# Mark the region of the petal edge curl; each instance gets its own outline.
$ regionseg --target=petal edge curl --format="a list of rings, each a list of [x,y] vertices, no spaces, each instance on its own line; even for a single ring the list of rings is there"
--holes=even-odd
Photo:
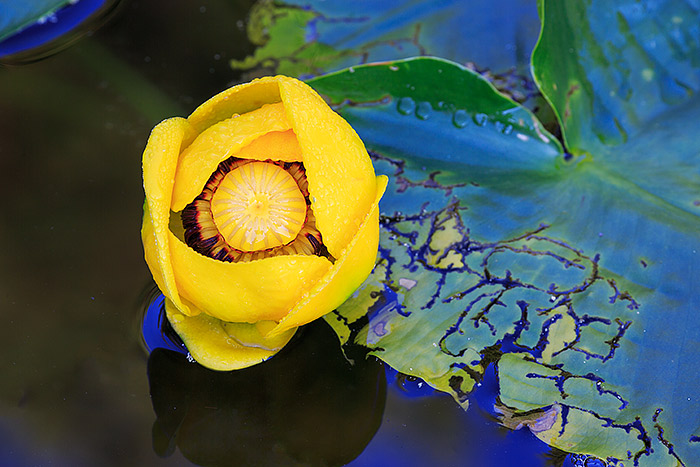
[[[363,143],[355,131],[342,117],[332,110],[320,96],[308,85],[295,79],[278,76],[281,98],[287,112],[287,118],[297,136],[302,152],[317,226],[323,237],[324,244],[332,255],[337,258],[356,233],[375,200],[376,188],[374,168]]]
[[[381,175],[376,177],[376,195],[375,200],[355,236],[349,243],[326,275],[318,282],[310,290],[280,322],[277,326],[268,333],[266,337],[273,337],[314,320],[333,310],[343,303],[361,284],[368,276],[375,265],[378,248],[379,230],[378,218],[379,214],[378,204],[386,189],[388,177]]]
[[[169,231],[170,254],[177,284],[181,297],[212,316],[224,321],[252,323],[263,320],[280,321],[302,297],[304,291],[311,289],[313,284],[321,281],[331,267],[331,263],[325,257],[302,255],[290,255],[270,257],[249,262],[229,263],[216,260],[197,253]]]
[[[171,209],[176,212],[181,211],[200,194],[211,174],[216,170],[219,163],[227,159],[259,138],[270,132],[282,132],[290,129],[282,103],[272,103],[247,113],[222,120],[199,134],[194,141],[181,152],[176,168]]]
[[[275,161],[290,162],[302,162],[302,153],[298,141],[294,133],[291,129],[286,131],[273,131],[259,137],[246,146],[242,148],[234,156],[245,159],[263,160],[270,159]]]
[[[219,371],[226,371],[244,368],[260,363],[271,357],[284,347],[296,332],[296,328],[291,329],[284,333],[272,338],[263,337],[260,331],[262,326],[257,324],[237,323],[226,323],[203,313],[190,317],[181,313],[170,300],[166,299],[165,304],[166,315],[173,328],[182,339],[190,353],[197,362],[208,368]]]
[[[237,85],[225,90],[209,99],[199,106],[187,119],[199,134],[200,133],[217,123],[234,115],[247,113],[268,104],[280,102],[279,88],[277,77],[262,77],[247,83]]]
[[[144,189],[146,197],[142,228],[142,239],[146,261],[161,291],[183,311],[188,313],[188,308],[180,300],[170,256],[168,242],[170,207],[172,196],[173,183],[178,157],[182,147],[190,144],[196,133],[187,120],[180,118],[171,118],[159,123],[152,131],[143,154],[142,164]]]

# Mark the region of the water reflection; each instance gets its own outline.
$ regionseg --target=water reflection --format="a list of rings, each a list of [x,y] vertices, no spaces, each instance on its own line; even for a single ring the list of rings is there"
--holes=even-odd
[[[168,349],[185,355],[189,355],[185,345],[177,334],[172,328],[166,316],[164,305],[165,297],[157,288],[151,288],[151,292],[147,294],[145,315],[142,320],[141,327],[141,334],[143,343],[149,353],[158,348]]]
[[[153,426],[153,448],[159,456],[169,456],[178,448],[187,459],[201,465],[293,465],[301,463],[315,465],[343,465],[358,457],[381,425],[386,396],[386,380],[383,366],[373,358],[367,359],[360,353],[351,356],[352,364],[342,354],[336,337],[324,321],[316,321],[302,329],[298,337],[276,356],[263,364],[232,372],[214,372],[191,362],[181,353],[156,347],[148,359],[148,375],[153,406],[157,419]]]

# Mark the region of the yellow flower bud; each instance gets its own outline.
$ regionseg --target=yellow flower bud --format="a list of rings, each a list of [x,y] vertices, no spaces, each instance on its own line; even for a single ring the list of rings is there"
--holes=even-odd
[[[344,302],[367,277],[375,263],[378,246],[378,203],[387,185],[386,176],[376,176],[365,147],[353,129],[307,85],[295,79],[279,76],[258,79],[229,89],[205,102],[187,118],[171,118],[154,127],[143,156],[145,202],[142,235],[146,261],[158,286],[166,296],[166,316],[197,362],[218,371],[242,368],[264,361],[285,346],[298,327],[326,314]]]

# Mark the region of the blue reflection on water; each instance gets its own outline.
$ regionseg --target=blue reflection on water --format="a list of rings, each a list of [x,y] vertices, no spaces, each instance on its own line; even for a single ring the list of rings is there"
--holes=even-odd
[[[388,391],[384,419],[378,432],[362,454],[348,466],[359,467],[382,465],[401,465],[405,467],[430,465],[451,466],[483,466],[498,467],[502,466],[539,467],[546,465],[550,448],[536,438],[526,429],[514,431],[506,429],[480,409],[481,404],[473,403],[469,410],[463,411],[449,395],[435,390],[422,380],[405,376],[389,368],[387,372]],[[490,398],[492,406],[496,395],[497,386],[494,381],[482,382],[472,394],[470,400],[475,402],[475,398],[483,398],[485,406]]]
[[[557,462],[554,451],[525,428],[513,431],[500,426],[496,419],[499,414],[494,408],[499,391],[496,365],[492,363],[487,367],[481,380],[470,395],[470,408],[465,412],[461,411],[451,397],[433,388],[421,379],[403,374],[385,364],[388,387],[387,411],[382,427],[368,447],[350,466],[356,467],[399,464],[407,467],[424,465],[435,462],[435,446],[443,445],[452,451],[446,458],[444,452],[438,456],[445,465],[487,465],[491,467],[510,467],[514,465],[521,467],[607,467],[605,461],[583,455],[568,455]],[[420,413],[423,409],[434,417],[403,415],[397,420],[397,413]],[[404,410],[397,410],[398,406],[405,406]]]
[[[48,43],[73,30],[106,4],[108,0],[81,0],[61,8],[54,13],[12,35],[0,43],[0,57],[11,55],[30,50]]]
[[[604,461],[600,459],[586,456],[584,455],[576,455],[574,456],[570,456],[562,467],[607,467],[608,464]]]
[[[143,320],[141,328],[143,338],[149,353],[158,348],[163,348],[176,351],[187,356],[188,352],[185,346],[171,327],[166,317],[164,305],[165,296],[162,293],[153,298],[148,305]]]
[[[389,387],[395,387],[399,389],[404,397],[413,398],[424,397],[432,395],[436,392],[436,390],[419,378],[403,374],[385,364],[387,383]]]

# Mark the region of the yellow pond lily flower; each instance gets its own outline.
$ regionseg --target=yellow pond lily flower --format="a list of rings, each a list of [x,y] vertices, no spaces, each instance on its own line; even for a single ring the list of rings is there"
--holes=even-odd
[[[353,129],[306,84],[291,78],[281,76],[258,79],[226,90],[201,105],[187,118],[168,118],[153,129],[142,158],[145,198],[142,236],[146,261],[160,290],[164,293],[168,320],[199,364],[217,370],[230,370],[254,365],[272,356],[290,340],[297,328],[327,313],[343,303],[368,276],[375,263],[378,246],[378,203],[387,185],[387,176],[376,176],[365,147]]]

